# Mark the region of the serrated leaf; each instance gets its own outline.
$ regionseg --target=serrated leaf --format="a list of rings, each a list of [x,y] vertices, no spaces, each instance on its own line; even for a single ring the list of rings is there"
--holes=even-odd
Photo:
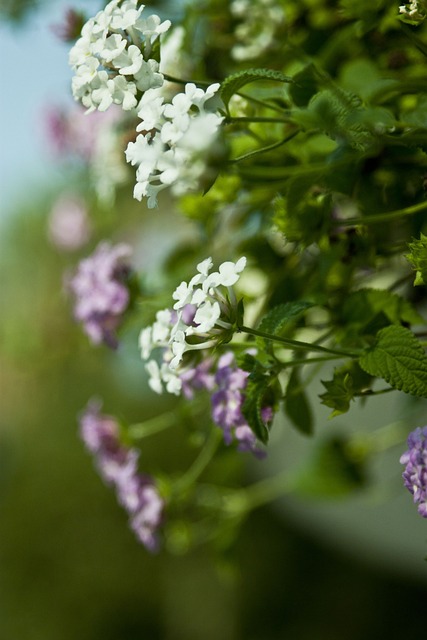
[[[263,418],[263,411],[264,407],[276,407],[279,398],[281,394],[281,390],[277,380],[277,373],[273,373],[270,369],[265,367],[253,355],[246,353],[238,358],[238,366],[249,372],[247,383],[245,390],[245,396],[242,408],[242,412],[252,430],[261,442],[267,443],[269,436],[269,426]]]
[[[377,335],[376,343],[359,358],[359,364],[367,373],[384,379],[394,388],[419,397],[427,398],[427,357],[422,346],[411,331],[401,326],[391,325],[379,331]]]
[[[308,401],[307,396],[301,384],[298,368],[294,367],[292,371],[287,387],[284,405],[284,409],[286,414],[290,419],[295,427],[302,433],[306,435],[312,435],[313,431],[313,418],[311,408]]]
[[[427,285],[427,236],[421,233],[419,240],[415,240],[409,244],[410,253],[405,256],[411,264],[416,272],[416,277],[413,285]]]
[[[264,316],[258,328],[261,331],[274,335],[280,335],[280,333],[286,325],[299,316],[308,309],[314,306],[314,303],[306,301],[295,301],[281,304],[274,307]],[[257,342],[259,349],[272,350],[272,345],[271,341],[261,338],[257,338]]]
[[[293,82],[293,78],[289,77],[278,71],[270,69],[248,69],[234,74],[226,78],[221,84],[221,90],[220,88],[221,97],[227,110],[230,99],[236,93],[245,85],[255,81],[264,80],[283,82],[288,83]]]
[[[245,390],[245,399],[242,408],[242,412],[252,430],[260,441],[266,444],[269,438],[269,430],[267,425],[264,421],[262,415],[262,410],[265,405],[265,399],[269,386],[269,381],[267,377],[255,377],[250,375]]]
[[[351,375],[347,373],[334,372],[333,380],[329,381],[321,381],[326,389],[326,392],[320,395],[322,404],[333,409],[331,416],[331,418],[345,413],[349,410],[351,400],[354,398],[354,394],[353,381]]]

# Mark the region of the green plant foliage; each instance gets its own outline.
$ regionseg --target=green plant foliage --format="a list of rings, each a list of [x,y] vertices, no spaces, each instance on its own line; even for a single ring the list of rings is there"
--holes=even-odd
[[[300,378],[299,370],[296,366],[292,371],[287,385],[284,403],[284,410],[286,415],[291,421],[294,426],[302,433],[306,435],[312,435],[314,430],[314,423],[312,411],[306,394]]]
[[[362,355],[359,360],[360,366],[371,375],[383,378],[394,388],[416,396],[427,398],[427,357],[423,348],[412,332],[404,327],[392,325],[383,329],[378,332],[375,344]]]
[[[301,300],[300,301],[284,303],[272,308],[262,319],[258,328],[260,331],[279,336],[288,326],[293,324],[305,311],[314,306],[313,303]],[[272,348],[272,341],[257,337],[257,346],[261,349],[271,352]]]
[[[409,244],[410,253],[406,255],[407,260],[410,262],[416,272],[416,275],[414,283],[415,286],[422,285],[427,285],[427,236],[421,233],[419,240],[415,240]]]
[[[242,89],[246,85],[253,82],[262,80],[267,81],[274,81],[284,83],[294,82],[292,78],[272,69],[248,69],[228,76],[221,84],[221,97],[227,110],[231,97]]]

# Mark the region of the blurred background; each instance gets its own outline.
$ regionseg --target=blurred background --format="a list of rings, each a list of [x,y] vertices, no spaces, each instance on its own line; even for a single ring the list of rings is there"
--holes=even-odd
[[[136,422],[164,410],[164,402],[147,391],[142,365],[134,348],[138,328],[130,326],[119,353],[92,347],[71,320],[71,306],[63,287],[64,276],[88,250],[87,245],[72,250],[53,223],[55,206],[65,197],[77,208],[83,200],[100,233],[117,241],[135,238],[140,220],[144,218],[144,235],[136,244],[136,266],[153,265],[167,248],[167,238],[160,247],[155,224],[128,192],[119,192],[120,210],[87,199],[80,169],[72,162],[60,162],[48,143],[47,126],[51,112],[71,107],[68,46],[55,37],[51,26],[60,22],[69,3],[0,0],[0,76],[2,80],[0,182],[1,229],[0,244],[1,321],[0,502],[0,638],[7,640],[218,640],[343,640],[414,637],[424,629],[427,598],[427,529],[401,485],[398,446],[385,454],[372,471],[375,491],[344,502],[285,499],[271,507],[255,510],[234,539],[187,551],[182,547],[152,557],[137,543],[111,490],[103,485],[77,435],[77,416],[92,395],[106,399],[106,410]],[[306,442],[303,437],[278,425],[268,462],[241,462],[237,473],[253,478],[268,476],[292,461]],[[425,414],[425,404],[415,406],[400,399],[394,403],[379,401],[366,410],[358,408],[333,428],[376,425]],[[145,440],[141,458],[153,469],[174,469],[190,455],[179,432]],[[185,239],[193,228],[172,211],[165,213],[165,222]],[[90,13],[99,8],[98,1],[73,2]],[[328,411],[323,407],[317,418],[326,426]]]

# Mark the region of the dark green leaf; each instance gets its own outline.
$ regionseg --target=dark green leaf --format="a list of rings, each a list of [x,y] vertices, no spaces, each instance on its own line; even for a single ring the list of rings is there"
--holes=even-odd
[[[263,317],[258,328],[261,331],[274,335],[280,335],[281,331],[292,321],[296,320],[300,315],[308,309],[314,306],[314,303],[301,300],[302,301],[287,302],[274,307]],[[260,349],[264,349],[270,351],[272,350],[272,341],[266,340],[263,338],[257,338],[257,344]]]
[[[341,414],[346,413],[349,409],[351,401],[354,397],[353,379],[349,373],[341,373],[335,372],[332,381],[321,381],[327,391],[319,396],[323,404],[333,409],[333,411],[330,417],[334,417]]]
[[[416,273],[414,285],[427,285],[427,236],[421,233],[419,240],[415,240],[409,244],[410,253],[406,255],[407,260],[411,263]]]
[[[248,69],[229,76],[222,82],[220,91],[221,93],[221,97],[227,110],[230,99],[236,93],[244,86],[252,82],[262,80],[283,82],[288,83],[293,82],[292,78],[281,73],[281,72],[269,69]]]
[[[312,435],[314,426],[312,412],[305,392],[300,380],[298,368],[294,367],[291,374],[287,387],[284,405],[284,409],[286,414],[298,430],[306,435]]]
[[[360,366],[370,374],[384,379],[394,388],[419,397],[427,397],[427,357],[423,348],[420,343],[411,331],[401,326],[391,325],[379,331],[374,346],[366,351],[359,359]]]
[[[314,64],[310,63],[299,72],[293,76],[294,83],[289,88],[289,94],[295,105],[301,107],[306,106],[314,95],[318,90],[319,82],[319,75]]]

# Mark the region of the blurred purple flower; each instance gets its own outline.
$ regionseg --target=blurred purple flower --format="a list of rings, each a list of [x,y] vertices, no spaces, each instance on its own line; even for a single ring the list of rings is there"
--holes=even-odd
[[[58,198],[54,204],[51,211],[48,224],[48,232],[50,240],[57,248],[67,251],[73,251],[79,249],[87,243],[90,237],[90,226],[86,208],[84,201],[77,197],[72,195],[63,195]]]
[[[194,397],[194,391],[203,389],[210,390],[214,389],[215,380],[214,376],[211,372],[212,360],[207,358],[194,367],[185,369],[179,376],[182,383],[181,389],[183,394],[188,400]]]
[[[66,110],[59,107],[47,107],[44,116],[47,140],[53,153],[61,157],[75,156],[88,163],[92,160],[96,152],[97,142],[103,130],[117,121],[122,114],[122,109],[113,105],[105,112],[96,111],[88,114],[82,106],[74,106]]]
[[[427,426],[422,428],[418,428],[410,434],[407,441],[409,449],[400,457],[400,462],[406,466],[402,476],[404,480],[404,484],[413,496],[414,503],[418,504],[418,511],[421,516],[427,518]]]
[[[91,401],[80,418],[80,435],[88,450],[95,455],[96,465],[101,476],[106,483],[115,487],[118,500],[130,517],[130,526],[138,539],[150,551],[156,551],[159,545],[158,532],[163,516],[164,502],[159,494],[152,477],[138,472],[138,464],[139,452],[135,449],[126,447],[122,445],[119,438],[120,430],[117,421],[112,417],[100,413],[101,406],[99,402]]]
[[[128,244],[120,244],[113,246],[106,242],[99,244],[93,254],[79,263],[76,273],[69,282],[69,287],[75,297],[74,313],[76,320],[82,323],[84,330],[93,344],[105,343],[113,348],[118,345],[116,331],[121,321],[122,316],[129,303],[129,291],[125,283],[131,269],[123,259],[128,257],[132,251]]]

